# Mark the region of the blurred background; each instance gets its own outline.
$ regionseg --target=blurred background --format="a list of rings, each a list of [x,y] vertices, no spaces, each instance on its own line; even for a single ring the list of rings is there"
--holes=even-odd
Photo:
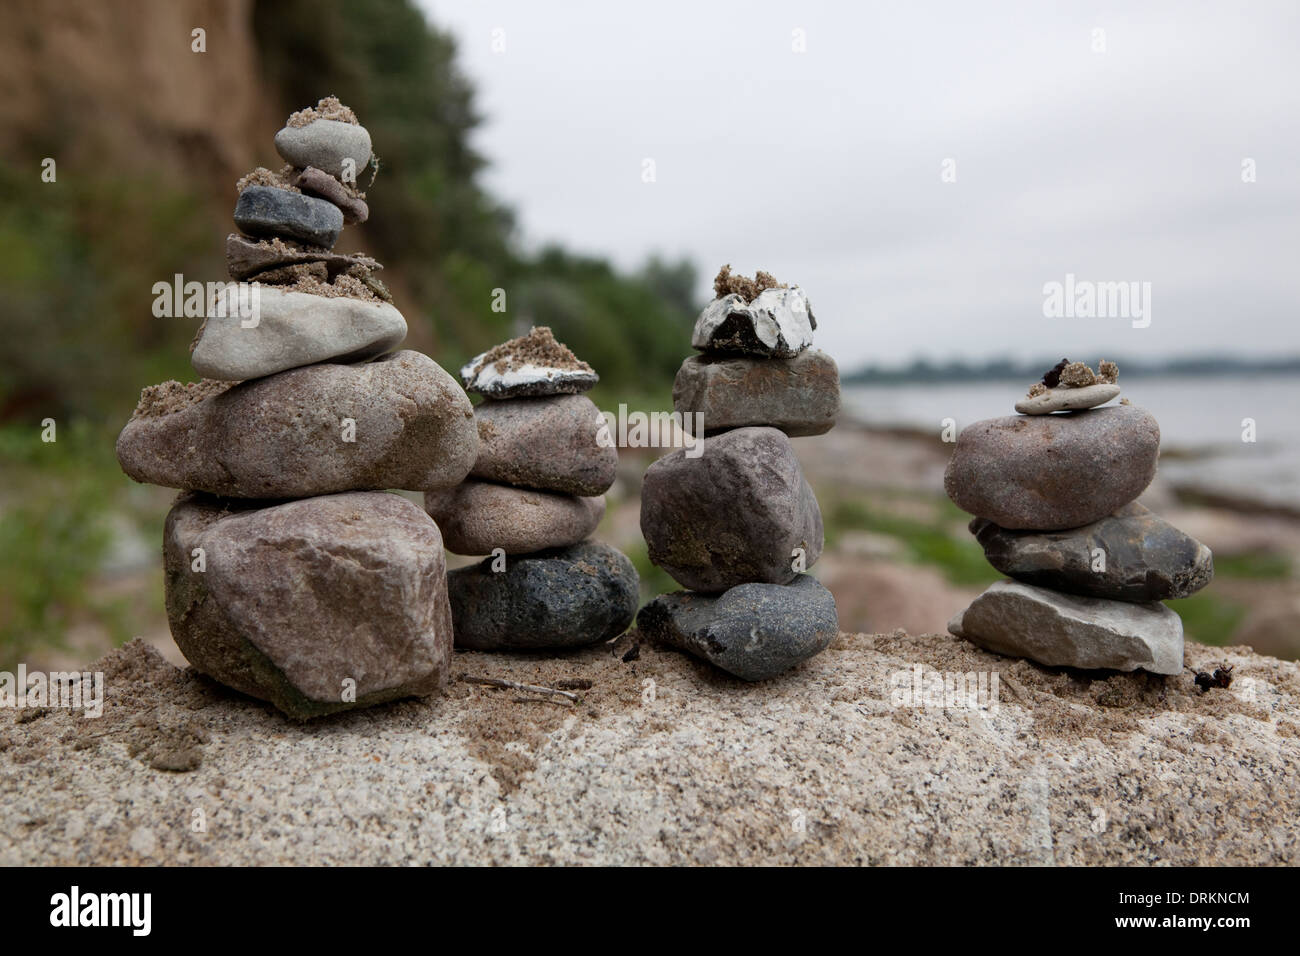
[[[943,425],[1000,415],[1059,358],[1119,361],[1125,394],[1162,423],[1161,474],[1141,500],[1215,551],[1216,581],[1176,607],[1192,639],[1300,658],[1300,336],[1296,230],[1300,208],[1300,85],[1295,57],[1300,21],[1295,5],[1150,3],[1124,13],[1107,4],[503,3],[442,0],[126,0],[114,4],[4,0],[0,58],[0,330],[10,344],[0,374],[0,669],[82,665],[129,637],[143,635],[179,663],[163,614],[160,539],[172,491],[132,484],[117,468],[113,443],[145,384],[192,379],[187,349],[196,321],[152,317],[155,281],[222,279],[237,178],[257,165],[280,167],[271,139],[289,113],[334,93],[359,113],[382,160],[366,224],[345,229],[339,248],[378,257],[416,347],[448,369],[534,324],[547,325],[603,376],[592,397],[602,408],[671,409],[671,383],[718,266],[766,270],[807,290],[819,322],[816,345],[839,361],[845,414],[829,435],[794,441],[826,516],[827,552],[813,570],[835,593],[844,630],[942,632],[948,618],[997,577],[942,492]],[[1151,282],[1150,325],[1119,318],[1045,318],[1043,285],[1079,280]],[[639,478],[658,451],[626,449],[601,536],[635,558],[646,598],[676,585],[647,563],[638,525]],[[495,288],[507,290],[507,312],[491,311]],[[56,420],[57,442],[41,441],[44,420]],[[1242,442],[1243,419],[1255,422],[1256,441]],[[205,30],[205,52],[191,50],[194,29]]]

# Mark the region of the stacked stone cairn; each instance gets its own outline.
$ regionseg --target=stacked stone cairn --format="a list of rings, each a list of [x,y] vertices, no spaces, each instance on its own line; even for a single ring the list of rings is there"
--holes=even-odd
[[[351,174],[371,160],[370,137],[350,110],[331,97],[293,116],[275,138],[276,148],[291,165],[278,175],[259,170],[242,180],[234,218],[241,232],[226,243],[231,275],[245,285],[221,284],[208,303],[207,316],[192,348],[192,366],[204,378],[196,383],[169,382],[147,388],[117,443],[118,461],[131,479],[183,490],[168,515],[164,533],[165,597],[171,632],[195,669],[300,719],[439,690],[448,674],[453,634],[440,529],[415,503],[383,489],[429,490],[457,485],[479,455],[471,401],[453,378],[429,358],[412,350],[391,352],[406,336],[406,322],[373,275],[378,262],[330,252],[345,221],[362,221],[368,213]]]
[[[838,369],[830,356],[810,348],[816,321],[802,289],[780,285],[764,271],[752,279],[734,275],[725,265],[715,281],[716,298],[699,315],[691,343],[701,354],[685,359],[674,384],[674,409],[704,448],[687,446],[658,459],[644,474],[640,522],[652,562],[689,590],[658,596],[641,610],[637,623],[642,634],[695,655],[744,680],[757,681],[777,676],[824,650],[839,632],[836,606],[831,593],[806,571],[821,556],[824,528],[818,502],[804,477],[789,436],[819,435],[833,427],[840,405]]]
[[[460,371],[465,390],[485,397],[474,410],[480,448],[467,480],[453,488],[425,493],[425,508],[443,531],[447,549],[458,555],[488,555],[482,562],[450,572],[448,584],[457,647],[482,651],[556,649],[585,646],[617,637],[631,624],[637,609],[639,578],[630,560],[613,546],[589,540],[606,511],[604,494],[615,482],[619,456],[603,416],[585,393],[599,380],[596,372],[555,339],[549,327],[537,327],[474,358]]]
[[[962,430],[945,474],[945,491],[960,508],[976,516],[969,525],[993,567],[1011,578],[994,584],[948,624],[950,632],[1001,654],[1031,659],[1045,665],[1175,674],[1183,669],[1184,638],[1181,619],[1163,600],[1187,597],[1208,584],[1214,575],[1211,551],[1135,501],[1155,477],[1160,437],[1158,424],[1148,412],[1128,403],[1104,405],[1120,395],[1117,365],[1103,360],[1095,372],[1082,362],[1061,361],[1014,406],[1019,415],[977,422]]]

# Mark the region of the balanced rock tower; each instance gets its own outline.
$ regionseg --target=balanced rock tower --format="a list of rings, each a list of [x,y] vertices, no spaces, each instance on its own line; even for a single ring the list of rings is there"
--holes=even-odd
[[[605,512],[604,494],[615,481],[618,459],[616,446],[602,438],[607,423],[585,392],[599,380],[593,369],[556,340],[548,327],[537,327],[474,358],[460,371],[464,387],[486,399],[474,409],[480,448],[467,480],[451,489],[425,493],[425,508],[443,530],[447,550],[460,555],[489,555],[481,563],[450,572],[448,582],[456,646],[477,651],[577,648],[615,637],[627,629],[636,612],[639,580],[632,562],[613,546],[589,540]]]
[[[118,461],[131,479],[184,490],[168,514],[164,533],[165,597],[172,635],[190,663],[204,674],[300,719],[437,690],[447,677],[453,638],[442,537],[436,524],[416,504],[383,489],[429,490],[459,484],[478,458],[478,436],[470,400],[452,377],[428,357],[413,351],[390,352],[404,340],[407,324],[376,277],[377,261],[331,252],[344,223],[364,221],[369,213],[354,174],[370,162],[370,136],[349,108],[330,98],[292,116],[274,140],[288,166],[276,174],[260,168],[240,181],[234,220],[242,233],[227,238],[228,271],[240,283],[216,284],[190,357],[200,382],[147,387],[117,442]]]
[[[977,422],[962,430],[945,474],[945,491],[960,508],[976,516],[969,525],[993,567],[1011,578],[994,584],[948,624],[950,632],[998,653],[1031,659],[1045,665],[1175,674],[1183,669],[1184,638],[1181,619],[1162,600],[1186,597],[1208,584],[1214,575],[1211,550],[1135,502],[1155,477],[1160,439],[1159,425],[1148,412],[1127,403],[1105,405],[1120,394],[1116,364],[1102,360],[1096,373],[1082,362],[1061,361],[1014,406],[1019,415]]]
[[[716,296],[696,321],[691,344],[702,353],[685,359],[674,384],[674,407],[691,429],[702,423],[701,445],[679,449],[654,462],[644,476],[640,521],[651,559],[687,590],[656,597],[638,614],[638,628],[647,636],[690,652],[747,681],[777,676],[825,649],[838,633],[837,609],[831,593],[806,571],[821,556],[824,528],[818,502],[804,477],[789,436],[822,434],[833,426],[840,407],[838,370],[832,358],[810,347],[816,322],[802,289],[780,285],[764,271],[750,279],[735,275],[725,265],[714,282]]]

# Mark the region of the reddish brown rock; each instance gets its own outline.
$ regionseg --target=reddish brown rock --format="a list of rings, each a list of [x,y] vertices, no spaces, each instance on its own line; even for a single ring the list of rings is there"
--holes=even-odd
[[[602,495],[614,483],[619,455],[612,443],[598,439],[606,422],[595,405],[583,394],[483,402],[474,409],[480,438],[479,455],[470,475],[504,484],[584,496]]]
[[[563,547],[579,543],[594,532],[605,512],[605,497],[580,497],[543,491],[523,489],[472,479],[453,488],[424,494],[425,508],[439,525],[449,551],[464,555],[488,555],[498,548],[510,555],[531,553],[549,548]]]
[[[945,491],[960,508],[1004,528],[1050,531],[1080,527],[1107,516],[1137,498],[1155,477],[1161,432],[1153,416],[1139,407],[1118,405],[1061,414],[1005,417],[976,422],[962,430],[944,475]]]
[[[438,691],[448,675],[453,635],[442,540],[437,525],[414,504],[396,495],[363,492],[324,496],[263,507],[193,494],[180,497],[168,515],[164,536],[167,612],[175,642],[196,669],[238,691],[269,701],[285,713],[300,719]]]

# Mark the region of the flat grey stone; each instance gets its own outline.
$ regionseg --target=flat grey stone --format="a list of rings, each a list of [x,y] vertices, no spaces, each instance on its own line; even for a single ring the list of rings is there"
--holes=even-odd
[[[1071,595],[1012,581],[996,582],[948,624],[949,632],[1002,655],[1027,658],[1049,666],[1130,671],[1140,669],[1158,674],[1172,675],[1182,672],[1184,644],[1182,621],[1174,611],[1159,603],[1134,603]]]
[[[172,635],[194,668],[239,692],[270,701],[284,713],[300,719],[438,691],[448,675],[453,635],[442,544],[437,526],[414,504],[396,495],[350,492],[262,507],[199,495],[182,495],[167,516],[164,538],[166,604]],[[202,570],[196,570],[196,549],[201,549]]]
[[[1010,531],[978,517],[969,524],[990,563],[999,571],[1026,583],[1071,593],[1122,601],[1145,602],[1189,597],[1213,579],[1213,559],[1211,550],[1134,501],[1112,515],[1080,528],[1054,532]]]
[[[716,593],[749,582],[788,584],[797,578],[795,549],[803,553],[803,569],[811,568],[823,551],[822,517],[814,493],[804,477],[787,435],[776,429],[765,427],[739,428],[705,440],[703,454],[691,459],[683,448],[655,461],[645,473],[642,490],[640,523],[651,561],[688,589]]]
[[[791,584],[740,584],[715,597],[686,591],[658,596],[641,610],[637,618],[638,628],[647,636],[687,651],[744,680],[757,681],[775,677],[824,650],[839,632],[835,601],[830,592],[810,575],[798,575]]]
[[[627,556],[607,544],[590,541],[568,547],[506,558],[504,571],[493,571],[494,558],[449,573],[448,584],[457,647],[475,650],[523,650],[579,647],[615,638],[627,629],[637,612],[639,577]]]
[[[146,389],[133,416],[118,438],[116,452],[123,471],[136,481],[241,498],[295,498],[364,489],[420,490],[454,485],[466,477],[477,455],[478,437],[469,400],[450,375],[421,353],[404,350],[365,365],[319,364],[232,386],[209,382],[185,386],[174,382]]]
[[[396,348],[406,337],[408,327],[401,313],[392,304],[343,296],[334,297],[284,290],[257,282],[246,295],[258,305],[255,325],[238,310],[246,294],[225,285],[209,305],[209,315],[200,331],[191,356],[192,366],[202,377],[223,381],[242,381],[324,361],[349,362],[374,357]]]
[[[707,305],[697,320],[692,333],[692,347],[707,352],[740,353],[779,358],[792,358],[811,345],[816,323],[806,296],[799,287],[770,288],[763,291],[751,302],[746,302],[741,295],[734,293],[714,300]]]
[[[944,488],[957,507],[1005,528],[1020,530],[1058,530],[1081,527],[1106,516],[1138,497],[1155,477],[1161,432],[1149,412],[1135,406],[1117,405],[1059,415],[1012,416],[975,422],[961,431],[944,476]]]
[[[605,420],[593,402],[582,394],[482,402],[475,410],[480,440],[479,456],[470,475],[503,484],[583,496],[597,496],[608,490],[615,480],[619,458],[617,449],[610,441],[602,445],[599,436]]]
[[[274,144],[280,155],[293,166],[301,168],[314,167],[342,180],[344,179],[344,161],[350,159],[353,165],[352,174],[358,178],[369,163],[372,152],[371,138],[365,127],[336,120],[318,119],[302,127],[285,126],[275,135]]]
[[[1022,414],[1039,415],[1057,411],[1080,410],[1099,406],[1119,396],[1121,390],[1118,384],[1099,383],[1094,385],[1079,387],[1060,387],[1049,389],[1040,395],[1023,398],[1015,404],[1015,411]]]
[[[270,270],[293,265],[320,262],[325,264],[329,275],[345,272],[356,264],[372,272],[383,269],[383,265],[368,256],[338,254],[317,247],[298,249],[288,247],[276,249],[271,241],[265,240],[254,241],[237,234],[229,234],[226,241],[226,258],[229,274],[236,280],[248,279]]]
[[[522,489],[471,478],[452,488],[426,492],[424,498],[425,508],[439,525],[449,552],[464,555],[491,555],[498,547],[508,555],[518,555],[580,543],[594,532],[605,512],[605,497],[581,497],[538,490]]]
[[[810,347],[791,360],[710,354],[689,356],[682,364],[675,379],[673,393],[674,409],[684,415],[702,414],[705,435],[744,426],[772,426],[791,436],[820,435],[833,428],[840,409],[839,371],[832,357]],[[694,418],[684,419],[689,431],[694,425]]]
[[[325,200],[280,188],[264,186],[248,186],[240,194],[234,212],[234,224],[247,235],[259,238],[281,237],[327,248],[333,248],[343,227],[343,213],[337,206]]]

